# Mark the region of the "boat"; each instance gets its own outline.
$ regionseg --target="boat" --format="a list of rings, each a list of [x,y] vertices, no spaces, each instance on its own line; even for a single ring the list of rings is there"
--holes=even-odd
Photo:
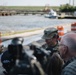
[[[52,8],[49,13],[45,15],[45,18],[57,18],[57,14]]]

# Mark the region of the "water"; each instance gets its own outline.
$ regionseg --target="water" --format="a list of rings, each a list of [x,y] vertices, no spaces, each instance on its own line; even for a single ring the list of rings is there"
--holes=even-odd
[[[0,31],[3,32],[10,31],[14,31],[27,30],[38,28],[41,28],[49,26],[62,24],[63,25],[69,23],[76,22],[76,20],[74,19],[52,19],[46,18],[42,15],[17,15],[15,16],[0,16]]]
[[[0,16],[0,32],[12,31],[16,31],[20,30],[18,31],[22,30],[26,30],[38,28],[41,28],[54,25],[58,25],[62,24],[63,25],[69,23],[76,22],[76,20],[70,19],[52,19],[44,18],[44,16],[36,15],[32,16],[32,15],[23,16],[17,15],[19,16]],[[33,41],[35,41],[41,39],[42,34],[37,34],[39,35],[36,35],[24,38],[24,42],[23,45],[26,45]],[[2,42],[2,46],[3,44],[5,47],[9,46],[7,45],[11,43],[11,40],[9,40],[5,42]],[[2,67],[0,70],[3,71]],[[1,68],[1,64],[0,62],[0,66]],[[29,51],[28,53],[30,53]]]
[[[76,20],[74,19],[52,19],[46,18],[42,15],[24,15],[26,16],[22,15],[18,15],[14,16],[0,16],[0,32],[13,31],[27,30],[38,28],[48,27],[49,26],[62,25],[69,23],[71,23],[76,22]],[[41,39],[42,34],[37,34],[39,35],[36,35],[24,38],[25,42],[24,40],[24,45],[26,45],[33,41],[35,41]],[[6,45],[10,44],[11,40],[1,43],[5,46],[8,46]]]

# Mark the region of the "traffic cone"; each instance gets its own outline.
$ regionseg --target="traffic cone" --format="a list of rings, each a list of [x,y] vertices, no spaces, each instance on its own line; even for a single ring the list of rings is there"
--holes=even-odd
[[[64,34],[64,27],[62,26],[57,26],[59,38],[59,42],[61,39],[61,38]]]
[[[1,35],[1,31],[0,34],[0,53],[1,55],[3,49],[2,46],[3,48],[2,44]]]
[[[74,23],[72,23],[71,26],[71,31],[76,32],[76,22]]]
[[[0,46],[2,42],[1,37],[1,31],[0,34]]]

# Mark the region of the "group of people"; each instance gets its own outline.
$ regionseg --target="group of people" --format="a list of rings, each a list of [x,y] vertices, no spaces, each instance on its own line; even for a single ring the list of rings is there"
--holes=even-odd
[[[56,28],[50,27],[52,28],[47,28],[44,30],[44,34],[41,38],[45,40],[45,44],[40,47],[42,48],[40,48],[33,46],[32,46],[33,48],[31,49],[34,49],[34,52],[30,57],[27,53],[22,44],[23,42],[23,38],[19,37],[14,38],[11,42],[11,44],[9,44],[7,50],[2,54],[1,59],[2,65],[5,70],[4,73],[6,75],[16,75],[20,74],[29,75],[76,75],[76,34],[75,32],[71,32],[65,33],[65,35],[61,38],[60,42],[58,39],[59,39],[58,31]],[[36,51],[36,49],[41,49],[41,53],[40,51]],[[47,52],[42,51],[44,50]]]

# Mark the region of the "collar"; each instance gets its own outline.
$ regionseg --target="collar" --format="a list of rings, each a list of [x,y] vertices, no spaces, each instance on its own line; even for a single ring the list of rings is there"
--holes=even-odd
[[[73,57],[67,61],[65,63],[63,67],[64,68],[70,63],[75,60],[76,60],[76,56],[74,57]]]

